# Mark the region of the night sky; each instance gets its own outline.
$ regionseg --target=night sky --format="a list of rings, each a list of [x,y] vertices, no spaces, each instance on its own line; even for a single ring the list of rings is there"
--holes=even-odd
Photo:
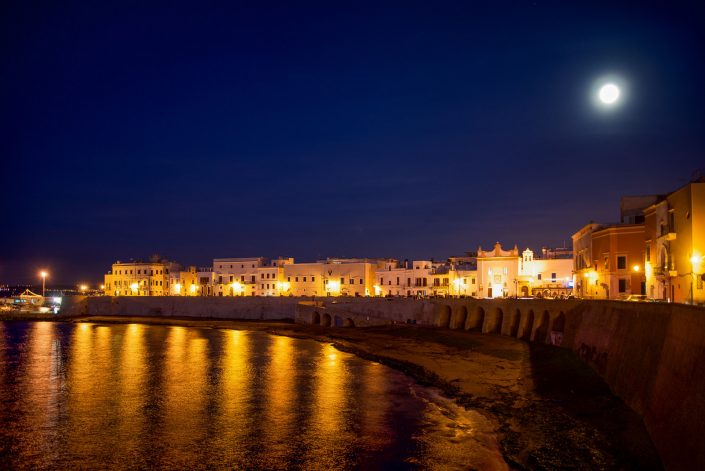
[[[537,248],[571,243],[570,235],[590,221],[617,221],[621,195],[669,192],[688,182],[694,170],[705,168],[705,8],[702,3],[634,2],[629,7],[613,2],[406,2],[239,3],[177,2],[147,8],[142,2],[2,2],[0,9],[1,240],[0,283],[36,282],[39,268],[49,268],[52,283],[99,282],[114,261],[160,254],[186,264],[209,265],[214,257],[291,256],[302,262],[328,256],[354,256],[441,259],[499,241]],[[621,105],[608,111],[593,105],[594,83],[607,76],[618,78],[625,87]]]

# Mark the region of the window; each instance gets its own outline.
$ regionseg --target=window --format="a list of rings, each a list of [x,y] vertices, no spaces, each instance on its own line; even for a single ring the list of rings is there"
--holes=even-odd
[[[620,279],[619,281],[618,279],[619,289],[619,293],[625,293],[626,291],[626,279]]]
[[[650,245],[647,245],[646,247],[645,260],[648,262],[650,262]]]
[[[350,279],[349,282],[350,285],[353,285],[354,284],[354,280],[352,279]]]
[[[291,276],[287,277],[287,281],[290,282],[291,282],[291,277],[289,277]]]
[[[380,277],[380,285],[383,285],[384,283],[384,278],[382,277]]]
[[[608,271],[609,269],[609,258],[608,256],[604,256],[604,267],[605,271]]]
[[[621,270],[626,269],[626,256],[618,256],[617,259],[617,269]]]
[[[407,286],[411,286],[411,278],[407,278]]]
[[[315,282],[315,277],[312,276],[311,278],[311,282]]]
[[[400,279],[398,276],[396,279],[396,285],[398,286],[400,283]]]
[[[475,285],[476,284],[476,280],[474,277],[472,280],[472,284]]]
[[[344,285],[344,279],[342,276],[340,279],[340,284],[343,285]]]
[[[552,273],[551,276],[553,282],[557,281],[556,280],[556,273]]]
[[[295,277],[295,281],[298,282],[298,277]]]
[[[537,275],[537,280],[542,280],[542,274],[540,273],[538,274]]]
[[[364,279],[360,279],[360,283],[361,285],[364,284]]]
[[[263,272],[261,275],[261,279],[264,279],[265,275]],[[269,274],[267,274],[267,278],[269,278]]]

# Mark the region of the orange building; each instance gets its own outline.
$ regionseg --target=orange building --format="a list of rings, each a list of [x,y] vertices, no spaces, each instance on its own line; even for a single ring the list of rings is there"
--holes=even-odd
[[[645,224],[629,224],[599,225],[590,223],[572,236],[574,248],[574,267],[576,275],[574,290],[576,295],[580,297],[600,299],[625,299],[632,294],[645,294],[644,255]]]

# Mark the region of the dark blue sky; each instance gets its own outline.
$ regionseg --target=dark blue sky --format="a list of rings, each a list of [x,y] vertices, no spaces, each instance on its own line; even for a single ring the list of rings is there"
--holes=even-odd
[[[303,260],[329,256],[373,256],[441,259],[499,241],[522,246],[560,245],[586,222],[617,220],[620,195],[668,192],[687,182],[692,172],[705,164],[705,8],[694,3],[540,2],[423,2],[221,3],[173,1],[147,8],[142,2],[16,2],[0,5],[0,121],[2,137],[0,283],[34,281],[39,267],[49,267],[55,283],[97,282],[113,261],[159,253],[188,264],[209,264],[212,257],[288,255]],[[594,82],[609,74],[622,78],[629,94],[620,107],[608,113],[593,107],[591,93]]]

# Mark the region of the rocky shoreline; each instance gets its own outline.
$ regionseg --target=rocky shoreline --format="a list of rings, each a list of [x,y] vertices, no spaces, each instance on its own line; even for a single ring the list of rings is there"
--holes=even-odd
[[[368,328],[332,329],[282,322],[274,322],[128,317],[93,317],[65,319],[70,322],[135,323],[262,331],[273,334],[329,342],[339,349],[402,371],[423,385],[435,387],[464,407],[478,411],[495,423],[503,457],[511,469],[663,469],[660,460],[640,418],[612,393],[602,379],[568,350],[545,345],[534,345],[507,337],[402,325]]]

